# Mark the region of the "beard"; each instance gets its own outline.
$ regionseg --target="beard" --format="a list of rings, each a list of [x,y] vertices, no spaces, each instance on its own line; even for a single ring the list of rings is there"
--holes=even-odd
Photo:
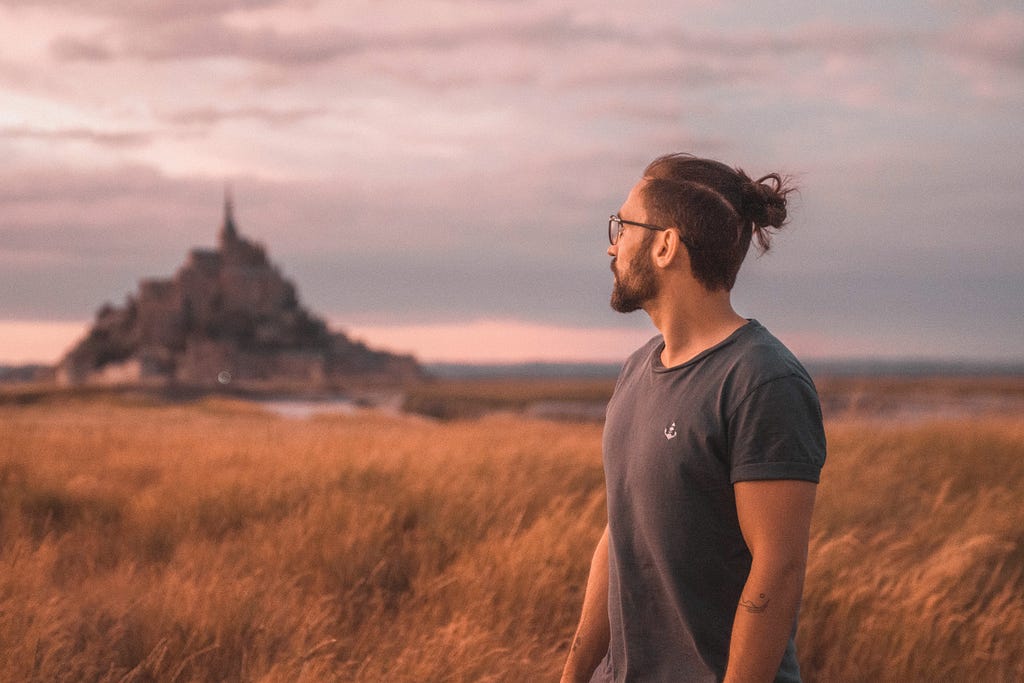
[[[627,274],[623,277],[616,268],[617,256],[610,265],[615,277],[610,303],[613,310],[622,313],[628,313],[641,309],[645,303],[654,298],[659,290],[649,248],[649,240],[645,239],[628,264]]]

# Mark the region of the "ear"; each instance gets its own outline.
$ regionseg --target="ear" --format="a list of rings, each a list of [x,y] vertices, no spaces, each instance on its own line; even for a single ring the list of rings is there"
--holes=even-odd
[[[681,242],[680,235],[677,229],[673,228],[669,228],[658,233],[658,237],[654,240],[653,251],[653,256],[655,264],[659,267],[666,268],[670,266],[679,258],[685,254],[685,247]]]

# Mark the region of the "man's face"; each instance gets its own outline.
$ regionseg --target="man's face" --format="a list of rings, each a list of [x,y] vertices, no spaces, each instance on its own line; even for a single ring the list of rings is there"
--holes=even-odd
[[[614,283],[610,302],[613,309],[619,312],[628,313],[640,309],[658,294],[658,284],[651,254],[651,245],[655,237],[654,231],[636,226],[626,225],[616,244],[610,247],[608,252],[612,257],[611,268],[614,275]],[[620,218],[640,222],[648,222],[640,191],[644,181],[640,181],[633,189],[618,213]]]

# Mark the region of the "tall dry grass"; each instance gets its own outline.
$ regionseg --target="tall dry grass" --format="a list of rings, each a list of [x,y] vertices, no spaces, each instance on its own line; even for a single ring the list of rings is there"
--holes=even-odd
[[[603,517],[597,427],[497,419],[442,425],[419,419],[366,415],[297,422],[272,417],[240,404],[218,402],[189,407],[136,407],[100,403],[1,409],[0,424],[0,676],[9,681],[253,680],[470,681],[549,679],[556,670],[581,597],[579,569]]]
[[[900,423],[879,419],[831,422],[828,429],[829,454],[816,508],[798,647],[809,681],[1024,681],[1024,418],[1013,416]]]
[[[295,421],[270,416],[245,403],[214,400],[183,406],[129,404],[114,398],[0,407],[0,679],[12,681],[555,681],[577,617],[590,554],[604,523],[599,425],[544,422],[506,416],[447,423],[371,414]],[[1024,426],[1018,418],[904,426],[879,421],[830,423],[830,454],[819,498],[799,643],[806,678],[813,681],[1018,680],[1024,677],[1024,621],[1021,493],[1024,488]]]

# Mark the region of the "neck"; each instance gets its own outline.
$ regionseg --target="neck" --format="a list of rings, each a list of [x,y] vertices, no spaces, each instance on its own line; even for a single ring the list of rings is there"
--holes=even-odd
[[[665,346],[660,356],[664,367],[671,367],[684,363],[724,340],[748,321],[733,310],[729,292],[724,290],[710,292],[697,283],[693,282],[682,286],[666,287],[660,295],[645,308],[652,321],[664,338]]]

